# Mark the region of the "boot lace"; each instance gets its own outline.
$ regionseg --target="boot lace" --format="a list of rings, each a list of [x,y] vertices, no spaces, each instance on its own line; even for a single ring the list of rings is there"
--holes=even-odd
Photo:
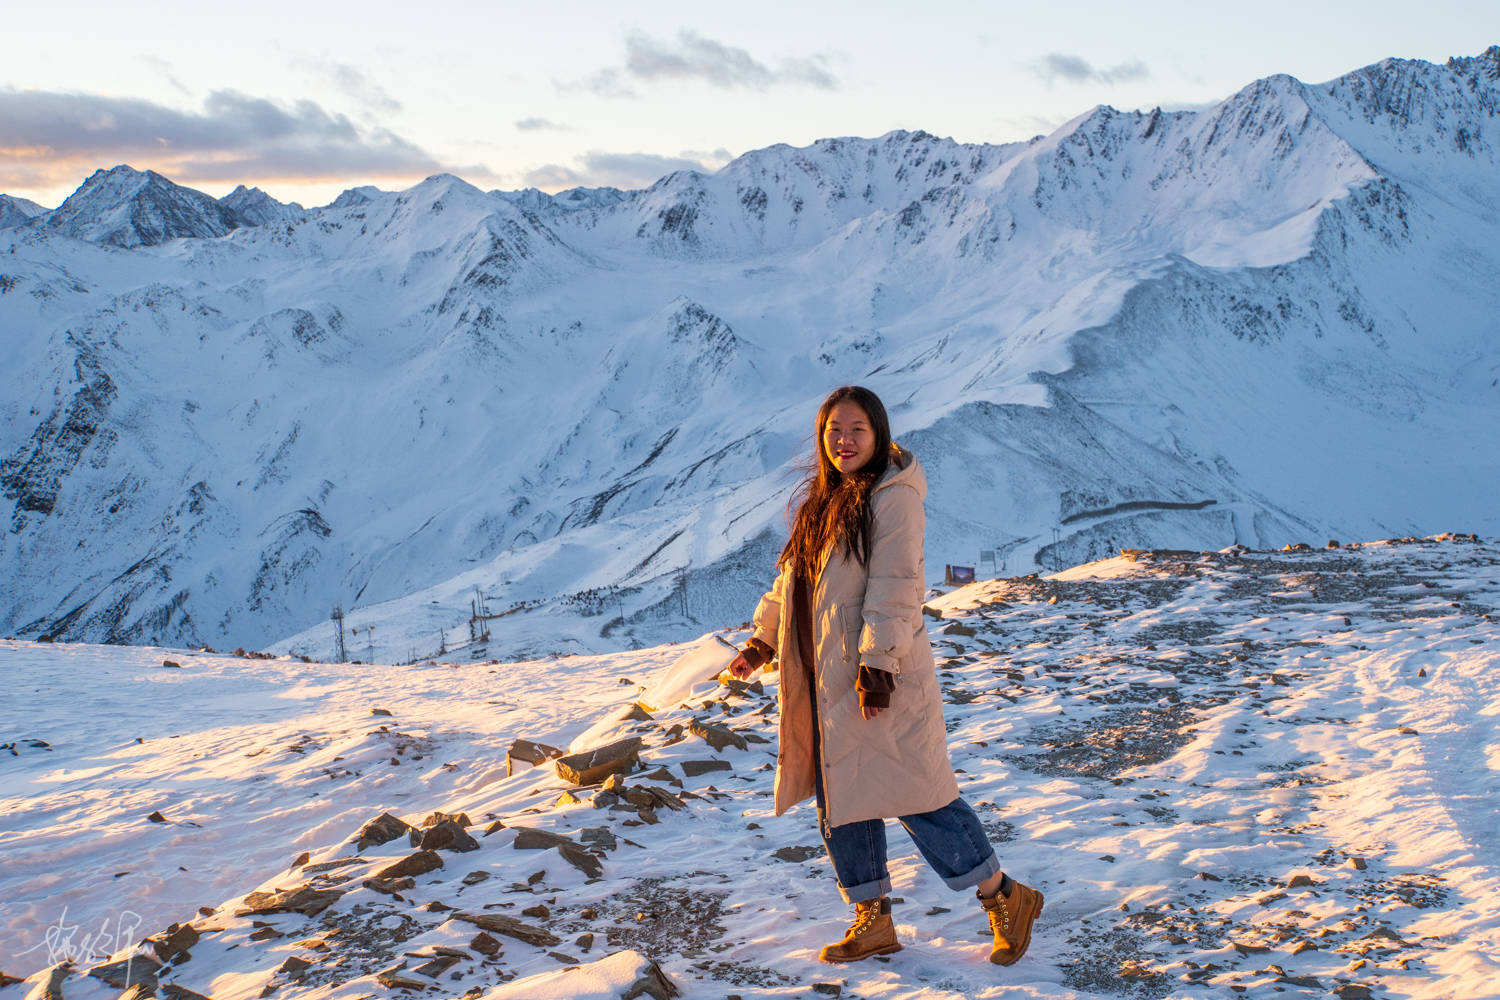
[[[853,936],[857,936],[869,927],[880,914],[881,910],[879,899],[855,903],[855,920],[848,933]]]
[[[984,907],[992,933],[1002,935],[1008,940],[1011,927],[1011,919],[1010,910],[1004,898],[997,895],[994,900],[997,905]]]

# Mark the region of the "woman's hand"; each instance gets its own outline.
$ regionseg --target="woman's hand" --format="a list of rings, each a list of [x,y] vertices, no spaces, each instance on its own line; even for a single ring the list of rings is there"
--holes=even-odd
[[[869,720],[873,719],[884,710],[882,707],[861,706],[861,714],[865,720]]]
[[[742,651],[731,662],[727,668],[731,675],[740,680],[748,679],[754,672],[756,668],[750,664]]]

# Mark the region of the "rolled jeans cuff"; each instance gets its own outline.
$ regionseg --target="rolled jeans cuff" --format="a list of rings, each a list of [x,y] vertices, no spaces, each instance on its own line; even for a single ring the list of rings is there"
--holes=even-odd
[[[887,876],[851,887],[838,886],[845,903],[852,904],[878,898],[889,894],[892,887],[891,879]],[[977,884],[986,876],[982,876],[971,884]],[[998,870],[998,862],[996,862],[996,870]]]
[[[950,878],[944,877],[944,882],[950,889],[961,890],[971,887],[977,886],[1000,871],[1001,867],[996,855],[992,851],[986,860],[967,873]]]

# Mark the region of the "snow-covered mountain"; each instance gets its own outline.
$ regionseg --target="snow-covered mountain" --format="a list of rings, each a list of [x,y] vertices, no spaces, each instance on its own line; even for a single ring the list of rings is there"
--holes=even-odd
[[[46,232],[123,248],[150,246],[179,238],[211,238],[225,235],[240,223],[233,211],[206,194],[176,184],[152,170],[138,171],[124,164],[108,170],[97,170],[63,204],[37,222]]]
[[[307,214],[298,203],[284,204],[276,200],[259,188],[247,188],[242,183],[233,191],[219,200],[220,204],[229,209],[234,215],[239,226],[263,225],[269,222],[299,220]]]
[[[46,208],[30,200],[8,195],[0,194],[0,229],[24,225],[36,218],[48,212]]]
[[[485,599],[494,655],[611,648],[689,634],[746,616],[768,577],[815,404],[833,384],[863,382],[887,399],[899,437],[928,467],[928,575],[950,562],[1011,573],[1084,561],[1126,546],[1213,547],[1500,527],[1489,493],[1500,478],[1500,447],[1485,430],[1500,420],[1500,159],[1495,144],[1500,47],[1443,65],[1391,59],[1322,85],[1268,77],[1205,111],[1135,113],[1101,107],[1030,143],[968,145],[918,132],[754,150],[710,175],[678,171],[643,191],[593,195],[567,210],[526,193],[486,193],[444,174],[397,193],[363,188],[278,225],[240,228],[123,251],[107,244],[140,190],[97,173],[57,213],[0,237],[7,365],[0,484],[14,508],[0,544],[0,631],[106,641],[266,645],[329,656],[335,603],[362,629],[350,655],[394,659],[431,652]]]
[[[491,191],[490,194],[507,200],[521,208],[534,213],[567,213],[582,209],[598,209],[610,207],[628,199],[631,194],[612,187],[589,188],[575,187],[552,195],[535,188],[528,188],[516,191]]]

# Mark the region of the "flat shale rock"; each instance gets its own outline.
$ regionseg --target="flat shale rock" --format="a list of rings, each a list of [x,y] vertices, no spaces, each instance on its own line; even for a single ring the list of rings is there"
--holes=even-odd
[[[384,878],[376,876],[365,880],[361,884],[366,888],[389,895],[394,895],[399,892],[415,888],[415,880],[410,877]]]
[[[406,971],[406,963],[404,962],[399,965],[385,970],[377,974],[376,979],[379,984],[388,988],[400,988],[420,990],[425,990],[429,984],[426,980],[416,978],[413,974]]]
[[[602,876],[603,869],[602,864],[597,857],[575,844],[569,844],[558,848],[560,855],[571,865],[591,878],[598,878]]]
[[[610,776],[630,772],[638,762],[642,741],[640,737],[630,737],[606,745],[557,758],[553,763],[557,773],[563,780],[579,786],[598,784]]]
[[[462,827],[466,828],[473,825],[467,813],[449,814],[434,810],[421,824],[424,829],[434,827],[446,821],[450,821]]]
[[[621,994],[621,1000],[636,1000],[641,997],[648,996],[657,1000],[671,1000],[681,996],[681,991],[654,960],[649,962],[641,971],[641,975],[631,987]]]
[[[445,867],[441,856],[434,850],[421,850],[376,872],[376,878],[397,878],[424,874]]]
[[[42,995],[41,1000],[64,1000],[62,988],[62,983],[73,971],[72,962],[61,962],[50,968],[45,982],[42,986]]]
[[[243,907],[235,912],[235,917],[255,914],[300,913],[309,916],[316,916],[334,904],[343,894],[343,890],[331,889],[314,889],[308,886],[277,892],[253,892],[245,897]]]
[[[518,761],[535,766],[549,759],[561,756],[564,751],[549,745],[525,739],[516,739],[507,753],[507,776],[514,774],[514,762]]]
[[[493,958],[501,952],[501,945],[499,941],[487,933],[481,931],[468,943],[471,949],[488,958]]]
[[[420,846],[425,851],[444,849],[459,852],[466,852],[478,850],[480,844],[457,822],[451,818],[446,818],[426,830],[421,839]]]
[[[148,940],[158,959],[163,962],[173,962],[188,956],[189,950],[200,941],[200,932],[191,925],[183,925],[173,924],[160,934]]]
[[[87,974],[103,981],[112,987],[123,990],[138,984],[145,984],[155,990],[157,983],[157,976],[162,964],[149,956],[137,955],[123,960],[95,967]]]
[[[411,970],[416,974],[435,979],[454,965],[461,961],[460,957],[439,954]]]
[[[732,745],[741,750],[748,750],[748,744],[744,737],[727,727],[716,723],[694,719],[689,726],[689,731],[705,741],[717,751],[722,751]]]
[[[691,778],[700,776],[707,773],[718,771],[732,771],[733,767],[730,762],[719,759],[708,759],[706,760],[690,760],[680,761],[679,764],[685,776]]]
[[[312,962],[295,955],[287,957],[277,971],[299,978],[307,969],[312,967]]]
[[[618,842],[610,828],[605,826],[583,828],[579,834],[579,838],[583,843],[592,847],[608,851],[612,851],[618,848]]]
[[[561,939],[544,928],[534,926],[504,914],[481,912],[458,911],[450,918],[469,923],[487,932],[505,935],[535,946],[549,948],[558,945]]]
[[[516,826],[517,835],[513,847],[518,850],[529,850],[544,849],[576,844],[570,837],[538,829]]]
[[[166,1000],[210,1000],[212,998],[175,984],[162,984],[159,989],[162,997]]]
[[[523,850],[556,848],[561,856],[577,869],[593,879],[602,876],[602,864],[599,859],[568,837],[550,832],[521,827],[517,827],[518,835],[513,847]]]
[[[408,824],[388,813],[382,813],[380,816],[366,824],[359,832],[355,850],[362,851],[369,847],[384,844],[407,834],[411,829]]]

